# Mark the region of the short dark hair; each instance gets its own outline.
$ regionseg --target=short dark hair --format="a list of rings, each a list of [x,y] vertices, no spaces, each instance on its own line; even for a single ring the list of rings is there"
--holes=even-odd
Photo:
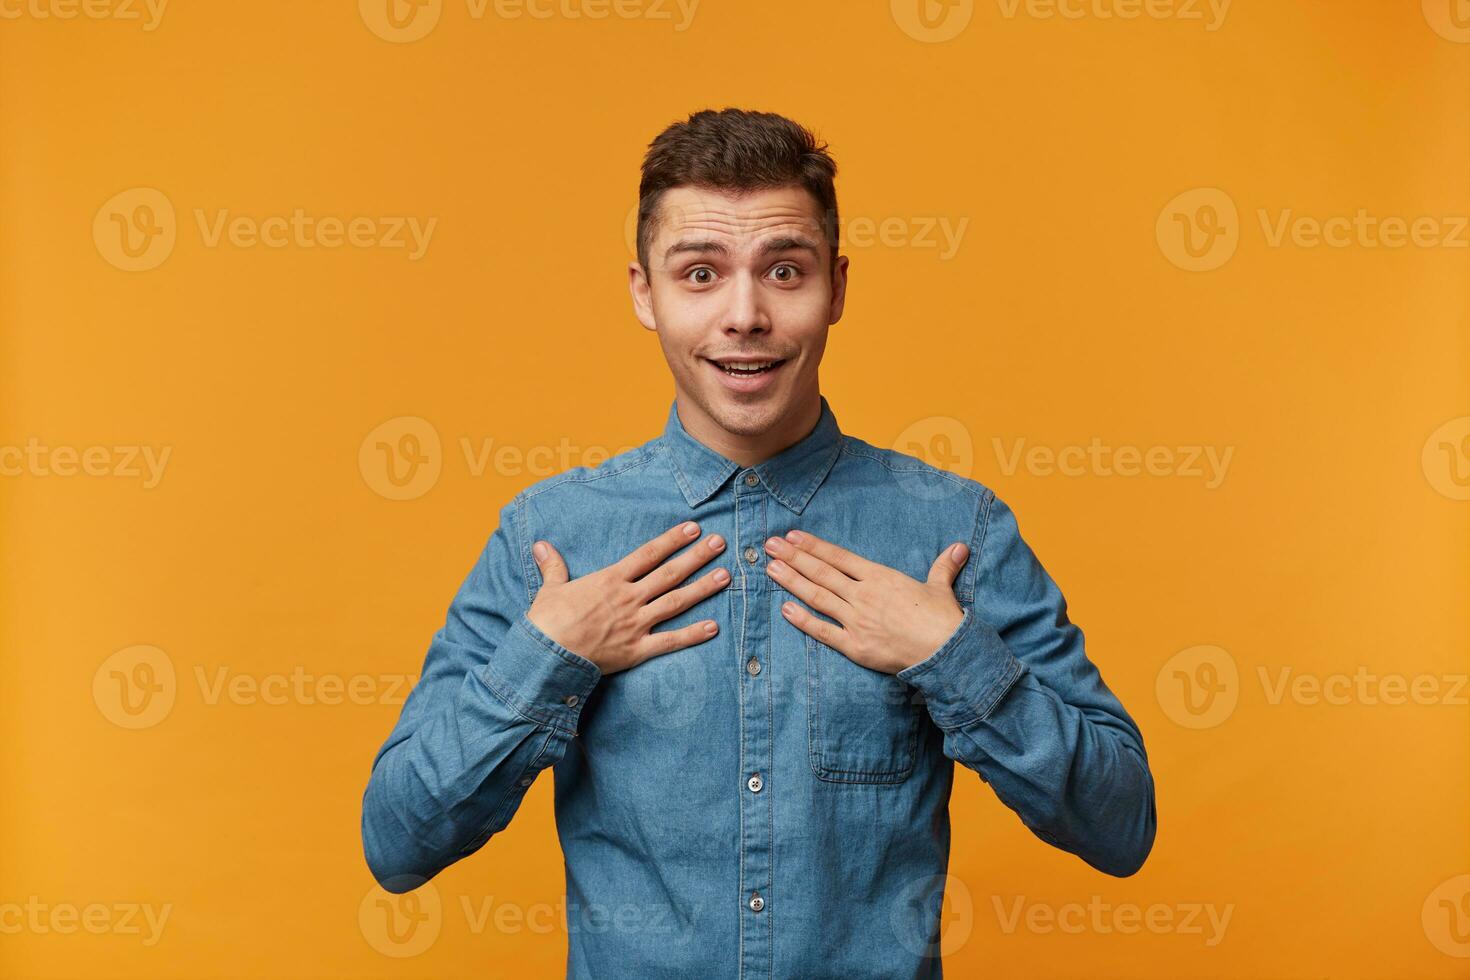
[[[649,251],[655,232],[659,203],[665,191],[680,185],[740,192],[799,184],[812,194],[817,202],[831,255],[835,258],[838,246],[838,213],[834,181],[836,162],[808,129],[779,114],[728,108],[694,112],[686,121],[671,124],[650,143],[642,165],[637,228],[637,254],[640,265],[649,272]]]

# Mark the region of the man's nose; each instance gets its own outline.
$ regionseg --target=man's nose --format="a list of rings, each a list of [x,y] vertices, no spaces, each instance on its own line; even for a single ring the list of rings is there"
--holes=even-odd
[[[749,333],[769,329],[770,323],[758,281],[750,275],[743,274],[735,277],[726,295],[729,303],[724,314],[724,328],[726,332]]]

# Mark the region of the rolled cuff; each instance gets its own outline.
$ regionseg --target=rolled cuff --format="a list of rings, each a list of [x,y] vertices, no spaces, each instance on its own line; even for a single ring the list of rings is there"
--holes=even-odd
[[[944,644],[931,656],[897,673],[897,678],[918,688],[925,697],[931,717],[942,730],[964,727],[984,719],[1027,668],[1014,656],[994,628],[977,617],[972,608],[966,606],[962,620]]]
[[[567,649],[541,630],[523,612],[493,652],[485,669],[486,683],[497,696],[530,720],[553,727],[574,735],[582,707],[602,676],[599,668],[590,660]]]

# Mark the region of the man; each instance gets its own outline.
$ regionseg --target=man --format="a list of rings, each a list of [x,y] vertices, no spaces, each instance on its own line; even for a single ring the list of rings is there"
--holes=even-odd
[[[508,824],[537,775],[554,770],[556,822],[566,861],[570,977],[620,978],[938,978],[939,914],[949,847],[948,803],[956,760],[976,772],[1039,838],[1116,877],[1137,872],[1155,839],[1155,790],[1138,728],[1088,659],[1060,592],[1020,536],[1013,512],[985,486],[841,432],[817,379],[828,330],[842,315],[849,259],[839,256],[833,160],[805,129],[778,115],[731,110],[698,112],[652,142],[641,175],[637,262],[628,268],[635,315],[659,340],[676,388],[662,435],[595,468],[579,467],[526,488],[500,510],[499,523],[430,646],[420,680],[376,758],[364,798],[363,835],[368,866],[388,891],[406,892],[477,849]]]

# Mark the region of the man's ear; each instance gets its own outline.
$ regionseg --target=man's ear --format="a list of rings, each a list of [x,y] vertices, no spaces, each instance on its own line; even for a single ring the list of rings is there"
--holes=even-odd
[[[833,267],[832,286],[832,301],[829,313],[829,325],[836,324],[840,319],[844,311],[849,260],[847,256],[837,256]]]
[[[630,262],[628,269],[630,293],[632,297],[635,315],[643,326],[650,331],[657,331],[656,322],[654,318],[651,297],[651,288],[647,274],[638,262]]]

